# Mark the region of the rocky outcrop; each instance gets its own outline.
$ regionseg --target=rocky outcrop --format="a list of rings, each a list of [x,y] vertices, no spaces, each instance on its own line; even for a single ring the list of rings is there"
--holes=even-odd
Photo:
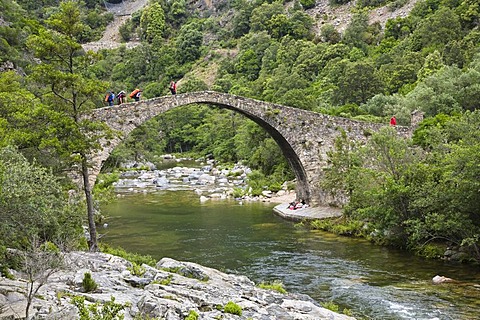
[[[193,310],[199,315],[199,319],[253,319],[263,320],[278,319],[314,319],[345,320],[353,318],[330,311],[321,307],[308,296],[296,294],[284,294],[270,290],[261,289],[245,276],[228,274],[190,262],[182,262],[167,258],[160,259],[155,268],[145,265],[140,268],[133,268],[131,263],[121,258],[103,253],[74,252],[65,254],[66,268],[52,275],[46,285],[41,288],[33,302],[30,312],[33,319],[79,319],[78,312],[71,299],[76,296],[83,296],[87,304],[98,303],[102,304],[114,297],[116,303],[125,305],[123,312],[125,319],[132,319],[136,317],[176,320],[184,319]],[[25,316],[25,304],[26,280],[21,279],[21,275],[16,275],[17,281],[0,277],[0,307],[0,319],[19,319]],[[91,274],[98,287],[94,292],[84,293],[82,282],[86,272]],[[241,316],[225,312],[224,307],[230,301],[241,307]],[[132,270],[138,270],[141,275],[132,274]]]

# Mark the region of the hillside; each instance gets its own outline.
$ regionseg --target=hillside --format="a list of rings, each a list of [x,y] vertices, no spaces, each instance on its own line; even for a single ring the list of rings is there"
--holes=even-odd
[[[131,19],[133,13],[143,9],[147,4],[148,0],[126,0],[118,5],[111,5],[106,9],[114,14],[114,20],[107,27],[101,39],[96,41],[83,44],[84,50],[90,50],[97,51],[101,49],[113,49],[124,44],[127,48],[133,48],[141,43],[138,41],[123,41],[120,35],[119,28],[129,19]],[[314,29],[317,36],[320,36],[321,27],[327,24],[331,24],[342,34],[351,21],[356,3],[356,0],[343,5],[333,6],[329,4],[329,0],[321,0],[316,2],[314,7],[305,11],[315,20]],[[419,0],[409,0],[402,6],[398,8],[392,9],[387,5],[381,7],[369,9],[369,24],[378,23],[384,27],[387,20],[399,17],[404,18],[407,16],[413,7]],[[221,0],[207,1],[202,0],[191,2],[191,10],[197,10],[201,12],[208,12],[215,16],[220,16],[225,14],[225,12],[215,10],[216,7],[221,7],[225,4],[225,0]],[[287,7],[292,5],[292,3],[287,3]]]

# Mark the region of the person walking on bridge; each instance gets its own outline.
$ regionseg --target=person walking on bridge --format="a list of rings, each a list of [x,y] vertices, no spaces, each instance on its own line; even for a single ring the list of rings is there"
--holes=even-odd
[[[136,101],[139,101],[141,96],[142,90],[141,90],[137,88],[138,89],[136,89],[129,94],[130,98],[132,98]]]
[[[177,91],[176,83],[175,81],[171,81],[170,83],[170,87],[169,88],[171,92],[172,95],[175,95]]]
[[[396,124],[397,124],[395,115],[394,114],[390,120],[390,126],[396,126]]]
[[[125,103],[126,94],[123,90],[119,92],[117,96],[118,101],[118,105]]]
[[[107,93],[105,100],[108,104],[109,106],[113,106],[114,104],[115,95],[114,91],[109,91],[111,92]]]

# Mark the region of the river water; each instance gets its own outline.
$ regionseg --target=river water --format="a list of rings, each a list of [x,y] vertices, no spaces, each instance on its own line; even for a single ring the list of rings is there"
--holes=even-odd
[[[198,195],[191,191],[164,191],[149,193],[126,194],[103,209],[109,217],[107,228],[99,231],[105,234],[104,241],[115,246],[120,246],[129,251],[150,255],[157,259],[168,257],[184,261],[190,261],[226,272],[245,275],[256,282],[279,280],[285,285],[287,291],[307,294],[320,303],[331,301],[340,306],[340,311],[347,307],[358,319],[434,319],[471,320],[480,318],[480,268],[476,267],[422,259],[406,253],[374,245],[364,240],[336,236],[328,233],[310,230],[274,215],[272,211],[274,204],[255,202],[241,204],[234,200],[211,200],[200,203]],[[433,285],[430,280],[437,274],[453,278],[459,282],[450,284]]]

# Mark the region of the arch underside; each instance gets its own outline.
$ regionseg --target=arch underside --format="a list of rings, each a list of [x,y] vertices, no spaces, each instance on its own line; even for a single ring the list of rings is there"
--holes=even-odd
[[[297,198],[307,200],[305,201],[310,201],[310,190],[306,172],[300,158],[291,145],[279,131],[267,122],[258,116],[237,107],[222,103],[207,101],[199,101],[176,106],[177,107],[185,106],[193,104],[204,104],[211,105],[230,110],[239,113],[258,124],[261,127],[275,140],[294,173],[297,181],[296,188]]]

